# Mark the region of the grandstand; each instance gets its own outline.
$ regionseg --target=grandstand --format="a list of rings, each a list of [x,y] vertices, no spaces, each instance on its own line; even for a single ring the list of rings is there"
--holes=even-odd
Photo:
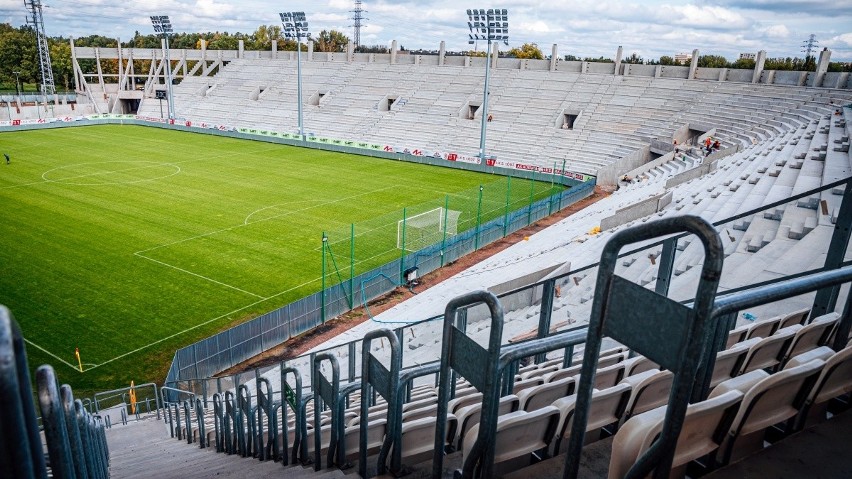
[[[300,356],[271,367],[211,378],[179,377],[171,383],[107,392],[88,404],[74,400],[70,388],[58,390],[50,367],[39,369],[38,386],[44,438],[38,436],[22,338],[9,312],[0,310],[0,351],[4,356],[3,404],[16,405],[4,417],[4,437],[29,438],[23,446],[4,443],[0,470],[22,476],[43,476],[48,466],[56,477],[192,477],[198,475],[323,477],[388,475],[490,477],[633,477],[734,477],[747,464],[773,464],[773,451],[807,454],[808,433],[849,448],[852,382],[850,226],[852,222],[851,94],[847,77],[803,74],[813,86],[783,84],[784,76],[758,72],[697,72],[691,67],[652,71],[615,63],[610,71],[594,71],[584,62],[501,62],[493,73],[489,150],[504,164],[528,163],[544,169],[565,161],[565,168],[616,188],[610,196]],[[313,54],[304,67],[307,130],[319,136],[377,143],[404,149],[472,154],[478,146],[478,123],[469,117],[483,84],[474,59],[414,58],[411,64]],[[175,90],[176,115],[194,123],[272,130],[295,126],[293,58],[241,51],[198,69],[215,75],[185,76]],[[846,477],[852,470],[848,457],[821,452],[788,469],[794,476],[822,467],[828,476]],[[158,103],[146,96],[137,116],[158,117]],[[707,156],[700,146],[708,136],[721,140],[722,148]],[[123,52],[127,58],[142,57],[144,52]],[[95,113],[103,107],[89,93]],[[80,96],[90,88],[82,78]]]

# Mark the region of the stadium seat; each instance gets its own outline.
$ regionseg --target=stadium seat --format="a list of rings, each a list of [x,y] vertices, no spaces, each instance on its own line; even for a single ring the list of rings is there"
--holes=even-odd
[[[530,455],[537,452],[544,457],[554,437],[554,433],[560,418],[560,412],[555,406],[547,406],[530,412],[524,411],[516,411],[499,417],[497,424],[497,433],[494,439],[495,443],[495,473],[503,474],[530,464]],[[463,457],[469,456],[475,441],[465,441],[463,448]],[[467,433],[472,437],[478,437],[478,424]]]
[[[714,369],[711,379],[710,388],[714,387],[723,381],[737,376],[740,372],[751,347],[760,342],[760,338],[754,338],[733,345],[727,349],[717,353]]]
[[[479,424],[482,403],[479,402],[460,409],[457,414],[458,428],[457,441],[453,441],[457,444],[457,449],[461,449],[464,445],[465,439],[470,440],[477,436],[469,436],[470,432],[475,426]],[[500,398],[498,409],[498,416],[500,416],[514,412],[518,410],[519,400],[517,396],[513,395],[508,395]]]
[[[686,466],[690,461],[696,460],[711,454],[718,449],[729,428],[733,417],[743,397],[743,393],[738,391],[731,391],[688,406],[675,451],[670,478],[684,477]],[[644,452],[648,450],[661,432],[667,407],[663,406],[629,418],[616,434],[613,441],[608,473],[610,479],[621,479]]]
[[[761,370],[755,370],[719,384],[710,394],[711,398],[735,390],[745,394],[741,406],[721,447],[717,458],[720,463],[725,464],[738,460],[762,448],[765,430],[771,426],[788,421],[796,416],[802,408],[807,394],[823,367],[824,361],[814,360],[805,364],[778,372],[771,375]],[[787,424],[784,431],[788,433],[793,429],[791,424]]]
[[[435,431],[437,422],[437,418],[433,416],[419,419],[402,424],[402,450],[401,454],[403,462],[416,463],[421,462],[429,458],[436,453],[443,453],[434,450],[435,444]],[[456,434],[457,421],[455,416],[448,414],[446,424],[447,444],[448,446]]]
[[[636,375],[625,377],[621,382],[631,385],[631,396],[622,418],[622,423],[631,417],[661,406],[667,404],[670,394],[674,375],[669,371],[662,371],[655,369],[650,370]]]
[[[839,352],[830,355],[825,361],[822,371],[807,399],[805,411],[801,414],[797,424],[798,429],[826,420],[829,401],[842,395],[852,393],[852,344]],[[823,347],[819,350],[831,349]]]
[[[608,425],[617,425],[623,415],[631,394],[631,388],[629,384],[622,383],[607,389],[593,391],[592,398],[588,414],[585,443],[591,443],[600,439],[600,435],[594,433]],[[557,431],[557,436],[554,446],[554,455],[562,453],[567,446],[576,405],[576,394],[568,397],[559,399],[552,404],[560,410],[559,425]]]
[[[557,381],[547,383],[531,388],[525,389],[518,394],[520,404],[519,409],[527,411],[531,411],[537,409],[550,405],[556,400],[560,398],[569,396],[574,393],[575,387],[575,379],[571,377]]]
[[[775,334],[769,337],[763,338],[751,347],[740,372],[742,374],[761,369],[770,369],[774,371],[780,364],[784,358],[795,333],[794,328],[785,328],[784,330],[780,330]]]
[[[814,319],[812,322],[805,326],[796,324],[789,327],[796,332],[787,353],[787,357],[791,358],[809,350],[816,348],[825,344],[840,316],[839,313],[831,313]]]

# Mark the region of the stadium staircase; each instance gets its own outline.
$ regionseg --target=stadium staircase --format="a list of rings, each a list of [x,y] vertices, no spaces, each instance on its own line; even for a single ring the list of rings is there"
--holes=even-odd
[[[339,470],[327,470],[317,473],[313,469],[300,466],[283,466],[280,462],[266,461],[262,462],[252,458],[215,454],[215,449],[203,448],[170,438],[168,427],[162,421],[152,417],[138,421],[130,421],[125,425],[117,425],[107,430],[106,437],[110,450],[109,472],[112,477],[125,479],[214,477],[221,478],[244,479],[275,477],[328,479],[345,475]]]

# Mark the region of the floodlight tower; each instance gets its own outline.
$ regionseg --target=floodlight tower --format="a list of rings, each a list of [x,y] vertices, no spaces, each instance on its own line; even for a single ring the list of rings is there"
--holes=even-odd
[[[165,40],[166,83],[166,87],[168,99],[168,112],[170,121],[175,119],[175,113],[172,89],[172,78],[169,53],[169,34],[173,33],[173,28],[169,16],[150,16],[155,34],[162,34]]]
[[[285,12],[279,14],[282,23],[283,31],[285,38],[297,40],[297,86],[298,124],[299,134],[302,141],[305,141],[303,118],[302,80],[301,69],[301,40],[303,36],[309,39],[308,23],[304,12]]]
[[[506,9],[468,9],[467,13],[469,18],[468,24],[470,31],[468,44],[473,44],[479,40],[487,41],[486,66],[486,72],[482,108],[479,156],[484,164],[486,158],[485,151],[486,131],[487,127],[490,69],[492,50],[492,41],[502,41],[508,46],[508,17]]]
[[[32,26],[36,34],[36,41],[38,50],[40,69],[42,80],[41,91],[42,95],[53,95],[55,92],[55,88],[50,56],[50,51],[44,27],[42,12],[42,5],[41,0],[24,0],[25,7],[30,11],[30,15],[27,19],[27,23]]]

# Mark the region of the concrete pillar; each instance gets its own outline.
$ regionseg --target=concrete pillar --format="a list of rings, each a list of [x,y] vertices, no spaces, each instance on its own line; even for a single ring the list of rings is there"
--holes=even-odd
[[[118,79],[117,79],[119,87],[122,83],[124,76],[125,70],[124,72],[123,59],[120,37],[116,37],[117,47],[118,69]]]
[[[492,45],[491,68],[496,68],[499,55],[499,46],[498,42],[494,42]]]
[[[350,63],[354,61],[354,54],[355,48],[354,44],[351,40],[347,45],[347,63],[348,61]]]
[[[550,71],[556,71],[556,69],[558,58],[558,45],[553,43],[552,47],[552,51],[550,65]]]
[[[816,68],[816,73],[814,79],[813,86],[817,87],[822,86],[822,84],[830,62],[831,52],[828,48],[824,48],[820,53],[819,59]]]
[[[277,40],[273,40],[271,43],[271,47],[272,57],[273,59],[277,59]]]
[[[581,63],[581,69],[580,73],[583,74],[583,73],[587,73],[588,63],[589,62],[583,61]]]
[[[439,54],[439,66],[443,66],[445,63],[445,56],[446,52],[445,47],[445,41],[441,41],[440,43]]]
[[[761,77],[764,69],[767,54],[765,50],[762,50],[757,53],[753,75],[752,83],[759,83]]]
[[[76,58],[74,41],[73,37],[69,37],[69,41],[71,53],[72,65],[74,84],[75,92],[82,93],[83,91],[81,87],[82,82],[80,80],[82,79],[78,77],[77,59]]]
[[[616,53],[615,64],[615,70],[614,74],[616,75],[620,75],[621,63],[622,63],[623,47],[619,46]]]
[[[464,67],[470,67],[471,63],[471,57],[469,56],[465,56],[464,59]]]
[[[662,65],[656,65],[654,76],[656,78],[660,78],[661,76],[662,69]]]
[[[392,64],[396,64],[397,62],[397,44],[398,46],[397,40],[393,40],[391,46],[390,59],[390,63]]]
[[[312,40],[308,41],[307,48],[308,46],[307,57],[307,61],[313,61],[314,43]]]
[[[206,69],[207,65],[206,61],[207,45],[207,41],[203,39],[200,39],[201,60],[203,63],[203,67],[205,67],[201,69],[202,74]]]
[[[692,53],[692,57],[691,61],[688,79],[694,79],[697,68],[697,64],[699,55],[699,49],[694,49]]]
[[[244,52],[244,40],[239,40],[238,45],[238,58],[243,58]]]
[[[718,80],[721,81],[725,81],[727,78],[728,68],[721,68],[720,71]]]

